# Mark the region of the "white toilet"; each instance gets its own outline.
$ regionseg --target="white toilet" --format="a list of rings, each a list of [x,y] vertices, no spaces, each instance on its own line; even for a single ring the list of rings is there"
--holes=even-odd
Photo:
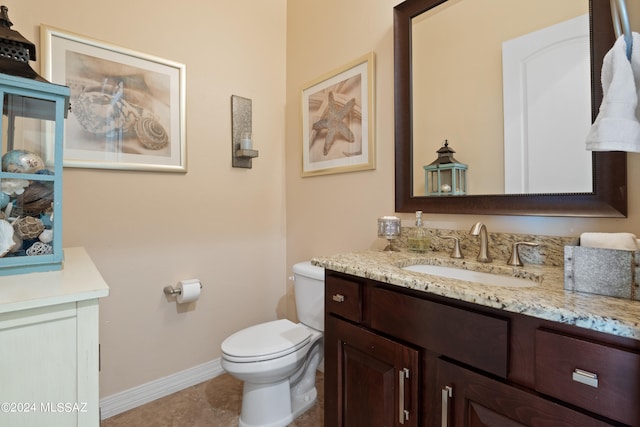
[[[230,374],[244,382],[242,406],[239,422],[239,427],[284,427],[313,405],[317,397],[315,382],[316,370],[323,357],[324,303],[324,268],[313,266],[309,261],[293,265],[295,296],[298,317],[301,323],[296,324],[286,319],[277,320],[252,326],[235,333],[224,340],[221,345],[222,355],[222,368]]]

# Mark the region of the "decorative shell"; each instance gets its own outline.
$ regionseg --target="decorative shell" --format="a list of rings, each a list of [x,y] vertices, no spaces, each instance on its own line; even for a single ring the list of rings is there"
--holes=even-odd
[[[36,242],[26,250],[26,254],[29,256],[41,255],[52,254],[53,252],[53,247],[49,244],[38,241],[39,242]]]
[[[22,194],[17,197],[17,205],[22,207],[22,212],[27,215],[33,215],[37,216],[51,209],[54,198],[54,191],[51,185],[40,183],[33,183],[26,188]]]
[[[49,243],[53,241],[53,230],[49,229],[45,229],[38,237],[39,240],[44,243]]]
[[[13,240],[15,243],[14,247],[8,252],[10,253],[16,253],[23,249],[23,240],[14,230],[13,236]],[[13,226],[12,229],[13,231]]]
[[[13,224],[13,227],[16,233],[22,238],[26,240],[31,239],[35,239],[41,234],[45,227],[41,220],[30,216],[22,217],[15,220]]]
[[[16,244],[14,240],[14,230],[11,224],[4,220],[0,220],[0,257],[4,257],[8,253],[9,253]]]
[[[21,179],[3,179],[0,184],[0,189],[1,187],[2,192],[10,196],[19,195],[23,193],[25,188],[29,185],[29,181]]]
[[[8,194],[5,193],[0,191],[0,209],[2,209],[6,207],[9,203],[10,202],[10,198]]]
[[[26,150],[18,149],[9,151],[2,156],[2,171],[14,173],[35,173],[41,170],[45,169],[45,163],[39,155],[33,152]]]

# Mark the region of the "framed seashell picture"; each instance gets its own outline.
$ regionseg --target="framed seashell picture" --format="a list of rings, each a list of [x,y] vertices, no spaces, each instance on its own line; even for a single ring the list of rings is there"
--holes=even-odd
[[[41,44],[43,51],[43,76],[53,82],[68,86],[71,91],[70,100],[72,108],[65,127],[64,150],[64,167],[72,167],[173,172],[186,172],[185,92],[186,68],[184,64],[160,58],[42,25],[41,30]]]

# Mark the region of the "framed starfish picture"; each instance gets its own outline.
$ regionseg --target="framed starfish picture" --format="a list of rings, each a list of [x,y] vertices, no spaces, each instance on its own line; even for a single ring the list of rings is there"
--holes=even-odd
[[[332,71],[306,85],[302,91],[302,126],[303,130],[302,157],[302,177],[375,169],[374,112],[374,54],[371,52],[340,68]]]

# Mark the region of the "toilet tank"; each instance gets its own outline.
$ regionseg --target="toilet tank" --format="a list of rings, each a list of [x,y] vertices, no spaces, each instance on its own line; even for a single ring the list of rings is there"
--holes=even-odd
[[[324,331],[324,268],[312,265],[309,261],[297,263],[293,266],[294,280],[294,287],[297,315],[300,322],[312,328],[320,331]]]

